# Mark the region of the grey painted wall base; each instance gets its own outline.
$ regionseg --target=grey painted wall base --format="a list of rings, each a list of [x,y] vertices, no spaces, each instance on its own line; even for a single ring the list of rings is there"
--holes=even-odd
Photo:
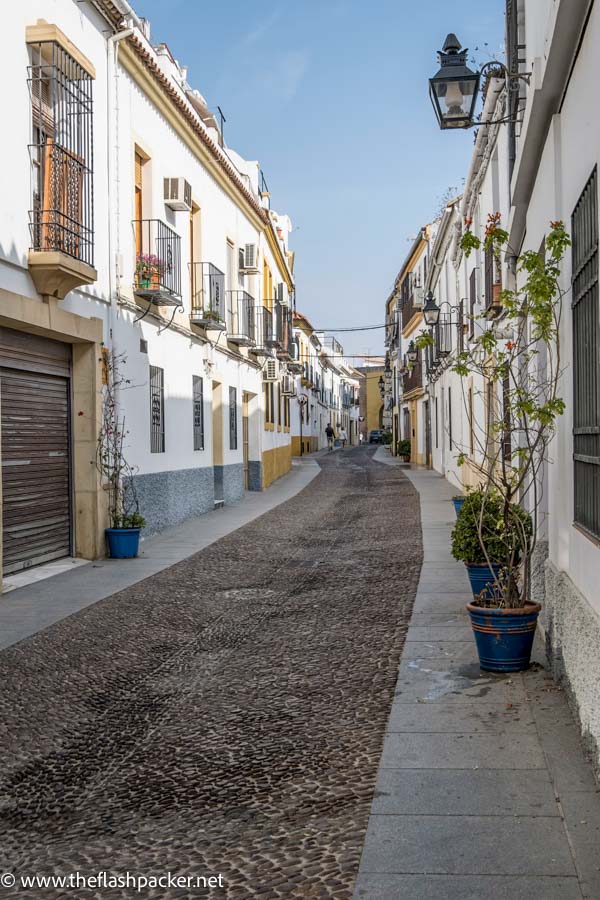
[[[208,467],[136,475],[133,479],[141,513],[148,523],[143,535],[150,536],[182,522],[192,517],[204,514],[214,508],[214,484],[213,469]]]
[[[244,467],[243,463],[214,467],[215,495],[216,499],[222,499],[227,504],[238,502],[244,497],[245,490],[244,483]]]
[[[544,624],[546,635],[546,648],[554,676],[566,689],[574,712],[579,722],[586,747],[591,754],[596,773],[600,776],[600,653],[600,618],[565,573],[558,570],[548,559],[545,565],[545,596]]]
[[[248,489],[251,491],[263,491],[262,480],[262,462],[258,461],[250,460],[248,464]]]
[[[545,610],[546,583],[545,564],[548,558],[549,552],[547,539],[537,542],[531,561],[531,599],[535,602],[540,603]],[[543,621],[544,612],[541,613]]]

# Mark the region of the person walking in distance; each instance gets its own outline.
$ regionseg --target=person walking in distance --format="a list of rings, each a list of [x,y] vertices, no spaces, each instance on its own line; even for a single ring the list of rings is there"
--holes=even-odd
[[[359,437],[359,442],[361,447],[364,441],[364,435],[361,430]]]
[[[330,423],[328,423],[325,430],[326,435],[327,439],[328,450],[332,452],[335,437],[335,433],[333,428]]]
[[[344,449],[347,441],[347,434],[343,426],[339,428],[338,433],[338,438],[341,444],[342,449]]]

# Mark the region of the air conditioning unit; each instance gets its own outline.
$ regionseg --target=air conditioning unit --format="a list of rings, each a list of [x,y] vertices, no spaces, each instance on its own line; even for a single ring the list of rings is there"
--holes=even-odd
[[[281,389],[282,395],[291,397],[296,396],[296,387],[294,378],[290,375],[284,375],[282,378],[282,385]]]
[[[179,178],[164,178],[164,200],[165,204],[174,210],[185,211],[190,211],[192,207],[192,193],[191,184],[181,177]]]
[[[267,359],[264,366],[263,371],[263,380],[269,382],[273,382],[278,380],[277,363],[276,359]]]
[[[243,269],[244,273],[257,274],[259,270],[258,265],[258,248],[256,244],[245,244]]]

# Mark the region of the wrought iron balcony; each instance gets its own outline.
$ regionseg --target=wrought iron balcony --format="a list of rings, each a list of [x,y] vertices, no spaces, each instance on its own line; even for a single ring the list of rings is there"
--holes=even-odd
[[[292,312],[289,307],[278,303],[276,307],[276,330],[278,342],[277,351],[277,357],[282,360],[287,360],[291,359],[292,355],[293,329],[292,331]]]
[[[266,356],[272,356],[273,336],[273,314],[266,306],[258,305],[254,309],[255,317],[255,322],[256,346],[252,349],[255,353]]]
[[[161,220],[155,219],[133,220],[136,244],[136,260],[134,280],[134,294],[154,304],[179,306],[181,299],[181,238]]]
[[[34,195],[34,209],[30,211],[30,228],[33,250],[44,252],[58,251],[93,267],[94,247],[92,220],[92,171],[80,157],[48,139],[43,144],[30,146],[30,152],[36,161],[40,187]]]
[[[192,299],[192,306],[190,314],[190,322],[201,327],[221,330],[225,328],[225,274],[211,263],[198,262],[190,264]]]
[[[415,390],[423,387],[423,376],[422,355],[422,351],[418,350],[418,360],[411,368],[409,365],[407,373],[403,377],[403,394],[407,394]]]
[[[256,339],[255,300],[249,293],[243,290],[230,290],[226,292],[227,304],[227,322],[228,340],[241,346],[255,346]]]

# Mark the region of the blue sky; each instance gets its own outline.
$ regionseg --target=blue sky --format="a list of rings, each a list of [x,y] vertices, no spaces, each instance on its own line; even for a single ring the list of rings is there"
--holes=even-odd
[[[151,20],[153,43],[166,42],[179,62],[189,66],[188,81],[202,92],[213,110],[219,104],[226,115],[225,141],[248,159],[259,159],[268,182],[273,208],[289,214],[296,229],[291,237],[296,254],[297,305],[317,327],[334,328],[381,324],[383,307],[396,274],[420,225],[433,218],[448,187],[461,189],[473,146],[473,132],[440,133],[428,97],[427,79],[437,70],[435,54],[451,30],[480,62],[496,57],[502,48],[504,0],[420,0],[300,0],[296,3],[200,0],[136,0],[135,11]],[[382,331],[337,336],[349,353],[382,351]]]

